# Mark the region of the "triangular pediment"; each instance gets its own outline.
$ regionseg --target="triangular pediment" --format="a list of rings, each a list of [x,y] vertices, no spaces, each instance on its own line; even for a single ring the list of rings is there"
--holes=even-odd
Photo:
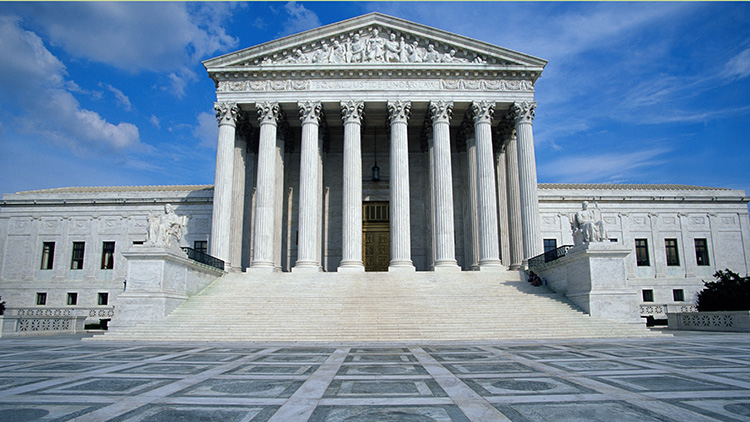
[[[545,60],[445,31],[378,13],[365,15],[317,28],[217,57],[203,62],[209,73],[235,71],[274,70],[292,68],[313,68],[317,69],[354,67],[365,68],[371,67],[380,68],[385,67],[450,68],[463,67],[477,69],[507,69],[532,71],[537,78],[546,64]]]

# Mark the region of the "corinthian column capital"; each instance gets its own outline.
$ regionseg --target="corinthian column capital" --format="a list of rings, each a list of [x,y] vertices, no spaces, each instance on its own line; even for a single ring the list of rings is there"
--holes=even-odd
[[[521,123],[531,123],[535,116],[536,102],[528,102],[525,101],[521,102],[516,102],[511,106],[510,111],[510,116],[512,117],[516,124]]]
[[[321,102],[306,101],[298,103],[298,107],[300,120],[302,124],[309,123],[319,124],[322,113],[322,107]]]
[[[429,107],[430,118],[431,118],[433,125],[434,123],[443,122],[448,123],[452,117],[453,113],[453,102],[440,100],[436,102],[430,102]]]
[[[411,102],[398,100],[399,101],[388,101],[387,106],[389,117],[391,123],[400,122],[406,123],[410,117],[411,111]]]
[[[257,114],[258,119],[261,124],[267,123],[278,124],[282,114],[282,111],[278,103],[274,102],[265,102],[263,103],[256,104]]]
[[[215,103],[214,107],[216,114],[216,118],[219,125],[229,125],[236,126],[238,119],[239,115],[241,111],[239,107],[236,103],[228,103],[225,102],[221,103]]]
[[[473,102],[470,108],[471,112],[471,116],[474,124],[483,123],[491,123],[494,116],[495,102],[483,101],[478,102]]]
[[[349,101],[340,103],[341,114],[344,124],[352,122],[361,123],[364,116],[364,102],[360,101],[355,101],[351,100]]]

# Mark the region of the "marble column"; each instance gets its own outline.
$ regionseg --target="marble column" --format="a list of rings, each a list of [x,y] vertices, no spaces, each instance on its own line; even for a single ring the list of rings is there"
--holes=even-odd
[[[492,148],[492,131],[491,122],[494,115],[495,102],[482,102],[471,103],[471,113],[473,117],[476,145],[476,161],[478,201],[479,231],[479,239],[480,249],[479,264],[480,270],[504,269],[500,261],[497,216],[497,204],[494,165],[494,158]]]
[[[231,239],[229,255],[230,257],[230,266],[233,271],[242,271],[243,250],[245,252],[249,251],[243,248],[245,234],[250,234],[244,230],[246,187],[245,183],[246,179],[248,152],[248,141],[252,133],[252,127],[248,124],[246,116],[241,114],[237,124],[234,148],[234,167],[232,187],[232,194]]]
[[[521,268],[523,257],[523,239],[521,217],[520,192],[518,165],[517,143],[516,132],[511,120],[506,120],[507,125],[505,127],[504,134],[506,151],[506,178],[508,205],[509,245],[510,250],[508,263],[509,269],[516,270]]]
[[[214,107],[219,126],[213,207],[210,251],[211,255],[226,262],[230,261],[229,249],[231,240],[232,194],[232,188],[234,168],[235,130],[240,108],[236,103],[216,103]]]
[[[429,215],[428,228],[430,239],[429,265],[429,269],[434,270],[435,259],[436,255],[435,247],[436,243],[434,226],[435,228],[435,202],[434,179],[434,156],[433,151],[434,147],[432,126],[426,118],[425,120],[422,135],[427,145],[428,163],[427,191],[429,198]]]
[[[362,255],[362,167],[361,146],[361,134],[362,120],[364,116],[364,102],[358,101],[349,101],[340,103],[342,117],[344,125],[343,187],[342,214],[342,260],[338,268],[338,272],[347,271],[364,271]]]
[[[319,195],[320,188],[319,183],[320,179],[319,168],[319,127],[322,110],[321,102],[308,102],[298,103],[299,115],[302,127],[301,132],[300,166],[298,242],[298,254],[294,270],[308,269],[315,270],[320,270],[318,243],[319,223],[319,209],[322,201]]]
[[[393,101],[387,103],[387,107],[391,129],[390,152],[390,210],[391,256],[389,271],[400,270],[416,270],[411,259],[410,225],[409,157],[407,124],[411,110],[411,101]]]
[[[281,116],[281,109],[278,103],[267,102],[256,105],[260,127],[260,133],[256,184],[255,221],[253,244],[253,257],[251,268],[274,270],[274,240],[276,193],[276,171],[277,153],[276,148],[278,123]]]
[[[498,224],[500,240],[501,261],[506,267],[510,262],[510,251],[509,236],[508,213],[507,191],[506,166],[506,156],[505,145],[501,140],[495,144],[495,165],[498,212]]]
[[[435,221],[436,257],[434,267],[436,271],[447,269],[459,269],[455,257],[455,248],[453,194],[452,172],[450,142],[450,128],[449,123],[452,116],[453,102],[438,101],[429,103],[429,109],[433,130],[434,181],[435,207]]]
[[[467,120],[463,120],[461,132],[465,141],[466,146],[467,180],[468,208],[466,229],[467,234],[464,238],[468,240],[464,247],[467,249],[468,263],[469,270],[479,270],[479,227],[477,170],[476,137],[474,127]]]
[[[537,186],[537,179],[532,124],[535,112],[536,102],[517,102],[512,105],[512,109],[515,120],[515,125],[518,147],[518,163],[521,211],[521,218],[524,250],[523,255],[523,266],[525,267],[528,259],[543,253],[543,245],[541,236]]]

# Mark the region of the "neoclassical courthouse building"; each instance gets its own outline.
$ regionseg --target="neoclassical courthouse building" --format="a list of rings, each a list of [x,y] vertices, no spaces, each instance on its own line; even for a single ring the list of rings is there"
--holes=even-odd
[[[58,188],[5,194],[0,205],[0,294],[9,308],[80,308],[100,317],[128,287],[129,250],[139,247],[146,235],[147,216],[171,204],[178,215],[189,217],[181,244],[225,261],[225,271],[261,280],[271,274],[365,273],[408,274],[432,273],[433,281],[476,270],[487,279],[527,268],[530,258],[572,243],[571,221],[586,200],[600,213],[610,243],[630,252],[624,256],[627,289],[644,316],[650,304],[692,304],[703,283],[717,270],[727,268],[744,275],[750,271],[750,222],[745,191],[682,185],[550,184],[537,182],[533,135],[535,83],[545,67],[545,60],[397,18],[372,13],[206,60],[204,64],[216,87],[216,113],[219,130],[214,185]]]

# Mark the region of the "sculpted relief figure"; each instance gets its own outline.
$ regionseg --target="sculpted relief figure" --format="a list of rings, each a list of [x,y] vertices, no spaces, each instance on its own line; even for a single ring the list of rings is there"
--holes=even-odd
[[[329,60],[333,63],[346,63],[346,46],[341,44],[340,44],[338,40],[334,40],[331,55]]]
[[[596,208],[592,210],[588,208],[589,203],[585,200],[582,204],[582,209],[576,213],[571,225],[572,225],[574,242],[576,246],[586,243],[595,242],[604,242],[609,238],[601,216],[601,212]]]
[[[329,62],[329,59],[331,52],[326,42],[321,42],[321,48],[315,51],[312,61],[314,63],[325,63]]]
[[[431,63],[439,63],[440,61],[440,53],[436,51],[434,45],[430,44],[429,44],[427,48],[427,51],[424,57],[424,62]]]
[[[177,216],[174,212],[173,208],[170,204],[166,204],[164,208],[164,213],[152,213],[147,216],[148,222],[146,244],[152,246],[179,247],[179,242],[182,237],[184,228],[187,223],[187,216]]]
[[[349,51],[350,57],[348,62],[353,63],[361,63],[365,61],[365,44],[361,39],[359,33],[354,33],[353,37],[349,46]]]
[[[395,33],[390,33],[389,40],[385,42],[386,54],[386,62],[399,62],[400,60],[401,45],[403,42],[403,36],[401,39],[401,44],[397,41]]]
[[[367,45],[368,52],[367,55],[369,61],[375,61],[380,62],[384,61],[384,51],[385,41],[379,36],[379,32],[377,29],[373,29],[371,38],[368,40]]]

